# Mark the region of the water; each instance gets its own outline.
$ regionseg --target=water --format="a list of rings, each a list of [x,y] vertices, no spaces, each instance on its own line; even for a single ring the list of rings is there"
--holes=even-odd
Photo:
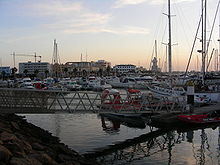
[[[59,137],[63,143],[67,144],[71,148],[82,154],[86,154],[98,151],[103,151],[102,154],[108,151],[108,153],[98,157],[95,159],[105,165],[115,164],[118,165],[126,165],[159,164],[157,165],[170,164],[182,164],[186,165],[197,164],[220,164],[220,127],[192,130],[182,131],[177,130],[169,131],[161,131],[154,128],[147,127],[143,129],[134,128],[130,128],[124,125],[120,125],[120,128],[116,127],[112,128],[112,123],[108,121],[105,122],[107,128],[104,128],[100,118],[95,114],[49,114],[37,115],[35,114],[31,115],[25,115],[28,121],[40,127],[49,131],[54,135]],[[123,143],[126,139],[130,139],[131,144]],[[114,143],[118,150],[113,150]],[[143,135],[143,138],[136,138]]]

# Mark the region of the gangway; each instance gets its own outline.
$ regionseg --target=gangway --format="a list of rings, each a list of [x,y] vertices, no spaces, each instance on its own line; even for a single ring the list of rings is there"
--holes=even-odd
[[[0,88],[0,113],[54,113],[61,112],[65,113],[86,112],[98,113],[103,112],[123,112],[136,113],[162,111],[170,112],[171,111],[178,110],[182,111],[182,107],[180,108],[180,103],[177,98],[172,104],[166,107],[164,105],[165,98],[159,101],[156,105],[152,103],[150,99],[146,97],[147,98],[138,98],[141,100],[135,100],[141,102],[138,106],[135,104],[126,104],[131,102],[131,101],[126,94],[122,95],[121,96],[120,104],[116,104],[112,105],[105,107],[107,106],[103,103],[102,92],[82,91],[70,91],[48,90],[37,90],[27,89],[5,88]],[[108,102],[113,98],[105,98]],[[119,107],[121,108],[114,108]]]

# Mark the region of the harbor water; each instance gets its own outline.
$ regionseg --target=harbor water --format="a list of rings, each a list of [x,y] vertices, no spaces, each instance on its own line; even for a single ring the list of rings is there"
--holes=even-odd
[[[55,136],[59,137],[61,141],[81,154],[94,154],[94,158],[102,164],[107,165],[114,164],[119,165],[124,165],[131,164],[129,165],[156,164],[200,164],[220,164],[220,127],[216,126],[212,128],[189,129],[180,131],[178,130],[163,131],[147,126],[144,128],[137,128],[129,127],[122,123],[116,126],[118,127],[113,126],[112,122],[105,120],[105,126],[103,126],[103,122],[97,114],[88,113],[82,114],[77,114],[22,114],[26,117],[27,121],[50,132]],[[99,155],[95,154],[99,151]],[[102,154],[100,156],[100,150]]]

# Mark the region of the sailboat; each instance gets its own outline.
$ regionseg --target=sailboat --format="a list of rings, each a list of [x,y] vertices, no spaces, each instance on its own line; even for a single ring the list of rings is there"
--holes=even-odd
[[[183,87],[172,87],[172,84],[164,84],[160,83],[162,84],[150,85],[148,86],[149,90],[155,94],[158,95],[158,94],[164,96],[181,96],[186,94],[186,92]],[[171,78],[172,68],[172,42],[171,25],[171,9],[170,0],[168,0],[168,14],[166,14],[168,17],[168,23],[169,27],[168,32],[168,65],[169,78]],[[172,80],[169,82],[172,83]]]

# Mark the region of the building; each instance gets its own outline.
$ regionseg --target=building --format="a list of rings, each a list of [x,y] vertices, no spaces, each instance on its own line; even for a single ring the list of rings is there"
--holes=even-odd
[[[116,65],[113,67],[113,71],[120,73],[123,73],[136,72],[136,66],[131,64],[122,64],[120,65]]]
[[[2,75],[3,74],[7,75],[7,76],[11,74],[11,70],[9,66],[5,66],[7,67],[0,67],[0,74]]]
[[[88,72],[88,73],[93,71],[96,72],[100,70],[101,68],[103,71],[107,69],[108,66],[111,66],[111,63],[104,60],[99,60],[96,62],[93,61],[89,62],[68,62],[66,63],[61,67],[66,68],[67,68],[68,72],[74,72],[74,70],[76,70],[80,72],[80,71],[84,71]]]
[[[50,64],[47,62],[28,62],[24,63],[19,63],[19,73],[22,74],[36,74],[34,73],[38,72],[38,74],[44,75],[46,71],[47,72],[50,73],[51,71],[51,64]]]

